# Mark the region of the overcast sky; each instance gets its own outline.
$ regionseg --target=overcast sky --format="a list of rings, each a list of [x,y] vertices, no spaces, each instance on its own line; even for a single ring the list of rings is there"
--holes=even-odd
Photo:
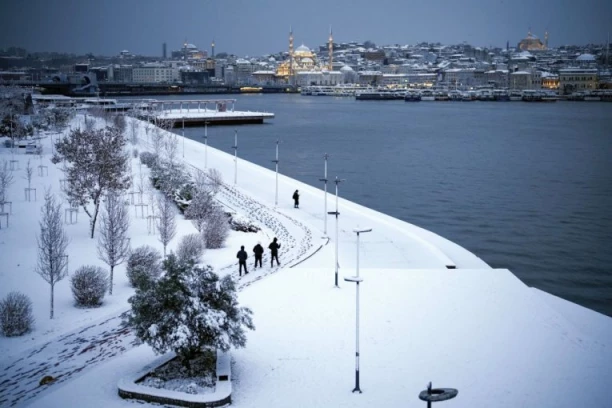
[[[90,52],[99,55],[115,55],[124,49],[143,55],[161,55],[163,42],[167,42],[168,52],[180,48],[184,40],[210,52],[210,43],[214,36],[217,52],[228,52],[243,56],[254,56],[286,50],[289,27],[293,27],[296,47],[302,44],[313,47],[326,42],[331,24],[335,42],[371,40],[377,44],[412,44],[425,41],[456,44],[465,41],[477,46],[505,46],[507,40],[513,46],[531,30],[542,39],[547,28],[550,34],[549,45],[554,46],[570,44],[605,43],[612,28],[612,0],[301,0],[19,0],[0,0],[0,47],[19,46],[31,51],[56,51],[82,54]]]

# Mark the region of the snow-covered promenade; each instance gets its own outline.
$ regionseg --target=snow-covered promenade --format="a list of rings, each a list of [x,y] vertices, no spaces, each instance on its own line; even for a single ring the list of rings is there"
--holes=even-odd
[[[612,319],[524,285],[510,271],[491,268],[475,255],[436,234],[340,198],[339,203],[339,262],[340,288],[334,288],[335,218],[328,215],[327,236],[324,232],[323,191],[279,175],[279,205],[275,207],[275,172],[239,159],[236,186],[234,182],[234,156],[208,147],[207,165],[222,172],[225,185],[217,198],[230,209],[263,227],[262,234],[232,234],[225,249],[211,256],[203,255],[219,273],[237,274],[235,254],[241,244],[249,249],[260,239],[265,246],[274,235],[281,241],[280,268],[269,268],[266,254],[263,270],[253,270],[241,283],[240,303],[253,308],[256,331],[248,334],[247,348],[233,352],[233,405],[239,407],[359,407],[374,406],[397,407],[425,405],[416,397],[429,380],[435,386],[458,388],[458,398],[440,404],[444,407],[610,406],[605,392],[612,384]],[[14,289],[35,294],[36,331],[25,338],[0,340],[0,405],[27,404],[38,407],[73,406],[104,407],[134,406],[117,396],[117,381],[125,372],[138,370],[154,358],[148,346],[134,347],[134,338],[116,316],[126,309],[131,289],[127,286],[122,267],[117,269],[117,290],[100,310],[85,311],[73,308],[68,289],[58,287],[57,321],[48,322],[48,288],[34,273],[37,214],[41,201],[21,203],[23,186],[14,186],[12,228],[0,230],[0,254],[3,261],[0,296]],[[342,279],[356,272],[356,227],[373,229],[360,237],[361,311],[361,394],[354,394],[355,316],[355,287]],[[71,268],[94,262],[91,240],[87,238],[86,216],[80,213],[79,224],[71,226]],[[185,164],[204,170],[204,145],[185,139]],[[154,237],[146,234],[146,220],[133,217],[133,245],[159,245]],[[59,192],[60,171],[49,163],[49,177],[36,179],[41,189],[48,182]],[[44,375],[66,375],[58,384],[38,388],[38,380]],[[291,196],[297,188],[300,192],[300,209],[294,209]],[[327,211],[335,210],[335,197],[329,193]],[[179,234],[191,232],[189,222],[179,225]],[[141,131],[141,149],[147,138]],[[20,157],[22,169],[27,159]]]

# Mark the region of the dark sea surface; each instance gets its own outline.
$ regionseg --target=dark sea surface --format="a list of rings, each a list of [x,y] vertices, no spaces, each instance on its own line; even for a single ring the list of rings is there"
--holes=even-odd
[[[264,125],[221,126],[208,127],[209,145],[232,154],[234,129],[238,129],[240,157],[273,170],[275,141],[280,138],[280,173],[322,189],[323,153],[329,153],[329,178],[346,178],[340,189],[340,196],[432,231],[470,250],[493,267],[508,268],[525,283],[605,314],[612,316],[612,103],[584,102],[531,103],[519,102],[447,102],[357,101],[352,98],[343,98],[275,94],[271,95],[223,95],[237,100],[236,110],[272,111],[277,116]],[[204,128],[185,128],[186,137],[203,141]],[[155,97],[159,99],[210,99],[222,97],[213,95]]]

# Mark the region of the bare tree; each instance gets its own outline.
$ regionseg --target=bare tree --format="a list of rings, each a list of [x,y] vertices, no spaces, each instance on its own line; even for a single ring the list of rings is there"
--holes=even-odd
[[[31,187],[31,182],[33,174],[33,169],[31,166],[30,160],[28,160],[27,164],[25,169],[26,175],[24,178],[28,181],[28,189],[32,188]]]
[[[4,159],[1,166],[0,164],[0,202],[4,202],[6,200],[8,187],[14,183],[14,177],[9,167],[9,163]]]
[[[175,214],[176,216],[175,206],[168,196],[163,196],[158,198],[159,222],[158,220],[159,241],[163,244],[164,254],[164,258],[166,255],[166,250],[168,243],[176,236],[176,225]]]
[[[210,188],[213,195],[216,195],[219,191],[221,187],[223,184],[223,180],[222,175],[220,171],[214,168],[210,168],[208,171],[208,184]]]
[[[130,186],[129,157],[124,150],[126,140],[115,128],[107,127],[103,129],[85,130],[78,129],[71,132],[68,137],[59,140],[56,144],[56,153],[52,160],[53,164],[62,161],[68,162],[66,174],[67,185],[66,192],[69,201],[81,206],[90,218],[90,225],[91,239],[94,235],[96,222],[102,197],[110,191],[118,192],[127,190]],[[89,203],[93,204],[93,212],[88,207]]]
[[[61,204],[57,202],[48,189],[45,193],[45,201],[41,209],[40,234],[37,238],[38,250],[38,257],[36,271],[46,282],[50,284],[51,293],[50,304],[50,318],[53,319],[54,313],[54,285],[68,275],[67,265],[68,259],[66,254],[66,250],[69,240],[63,227],[63,222],[61,214]]]
[[[201,233],[203,230],[210,215],[214,205],[212,194],[203,186],[197,184],[194,186],[193,197],[184,213],[186,219],[191,220],[196,229]]]
[[[101,217],[101,225],[99,233],[97,249],[99,258],[110,267],[110,271],[109,294],[112,295],[113,285],[113,277],[114,267],[124,262],[129,254],[129,240],[128,236],[129,222],[129,216],[126,208],[119,195],[115,192],[111,191],[107,195],[104,201],[104,211]]]
[[[131,118],[130,122],[131,138],[131,142],[134,146],[138,145],[138,129],[139,125],[137,120],[135,118]]]
[[[165,137],[164,147],[166,159],[169,163],[170,167],[174,167],[175,162],[178,149],[178,136],[174,133],[168,132],[166,139]]]

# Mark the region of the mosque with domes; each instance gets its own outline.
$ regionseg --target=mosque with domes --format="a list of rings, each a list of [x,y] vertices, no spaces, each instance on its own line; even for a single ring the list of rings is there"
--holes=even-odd
[[[293,83],[297,85],[334,85],[342,82],[342,73],[333,70],[333,38],[331,28],[328,41],[328,61],[325,63],[319,60],[315,52],[303,44],[294,49],[294,38],[292,28],[289,34],[289,42],[288,59],[279,64],[276,71],[276,76],[277,80],[284,80],[288,83]]]
[[[525,51],[535,51],[546,50],[548,47],[548,32],[545,33],[545,39],[543,43],[539,38],[532,34],[530,30],[529,30],[526,38],[522,39],[518,44],[518,49]]]

